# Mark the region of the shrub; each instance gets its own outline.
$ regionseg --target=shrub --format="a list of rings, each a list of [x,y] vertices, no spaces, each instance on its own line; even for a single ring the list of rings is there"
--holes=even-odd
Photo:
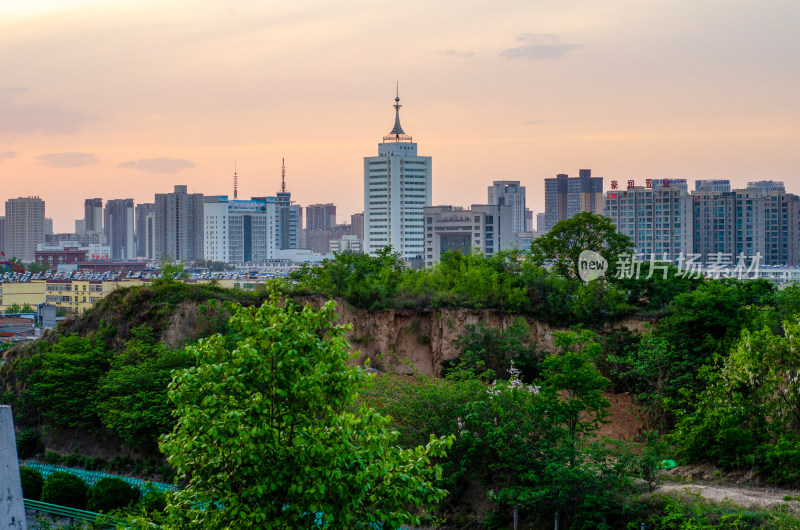
[[[61,455],[53,451],[46,451],[45,456],[45,460],[50,464],[56,465],[60,463],[62,459],[61,460]]]
[[[44,482],[42,490],[41,500],[48,503],[80,509],[86,509],[86,500],[87,486],[78,476],[64,472],[54,472]]]
[[[87,510],[97,512],[107,512],[132,505],[139,497],[138,490],[123,480],[118,478],[106,477],[99,481],[88,490],[87,497]]]
[[[17,435],[16,440],[17,451],[19,459],[28,459],[33,457],[44,450],[44,445],[41,438],[41,435],[37,429],[33,428],[29,428],[20,431]]]
[[[150,514],[154,512],[163,512],[166,507],[166,494],[163,492],[151,488],[151,489],[144,494],[138,506],[144,509],[146,513]]]
[[[41,498],[44,480],[40,472],[34,469],[27,467],[21,467],[19,469],[23,495],[24,499],[36,500],[40,500]]]
[[[769,474],[771,480],[782,485],[793,486],[800,484],[800,435],[785,434],[775,444],[765,443],[758,448],[761,464],[761,470]]]

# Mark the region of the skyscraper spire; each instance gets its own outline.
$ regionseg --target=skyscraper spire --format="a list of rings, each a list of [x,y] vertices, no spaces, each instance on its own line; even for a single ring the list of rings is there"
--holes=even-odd
[[[235,201],[238,197],[238,178],[236,161],[235,160],[234,181],[234,199]]]
[[[388,135],[384,137],[384,141],[393,141],[397,142],[404,141],[410,142],[412,139],[410,135],[406,135],[400,123],[399,116],[399,111],[402,105],[400,105],[399,90],[399,83],[398,81],[396,91],[397,89],[394,107],[396,112],[394,127]]]
[[[281,177],[282,181],[281,188],[281,192],[284,193],[286,192],[285,179],[285,160],[283,157],[282,159]]]

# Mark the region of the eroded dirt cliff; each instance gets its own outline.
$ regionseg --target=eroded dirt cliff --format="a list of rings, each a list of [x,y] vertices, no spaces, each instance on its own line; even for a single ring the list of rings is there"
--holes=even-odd
[[[442,361],[456,358],[460,354],[455,341],[464,333],[466,325],[476,325],[482,321],[488,327],[502,330],[512,326],[516,319],[523,318],[530,328],[530,339],[541,351],[553,351],[554,332],[562,331],[567,328],[554,327],[540,321],[492,310],[448,309],[433,309],[421,311],[399,310],[371,311],[355,308],[342,301],[338,301],[337,310],[340,324],[351,323],[353,327],[348,336],[354,350],[360,351],[359,363],[369,358],[371,365],[377,369],[407,374],[415,373],[423,375],[440,376]],[[603,331],[607,332],[614,329],[627,328],[633,331],[641,331],[646,321],[632,318],[623,320],[605,327]],[[328,300],[322,297],[307,297],[302,301],[318,308]]]

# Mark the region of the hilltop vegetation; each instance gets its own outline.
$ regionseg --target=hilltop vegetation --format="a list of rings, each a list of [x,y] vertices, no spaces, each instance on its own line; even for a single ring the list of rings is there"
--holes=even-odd
[[[215,320],[214,308],[225,302],[232,302],[243,306],[258,305],[264,300],[265,293],[224,288],[215,283],[185,283],[172,279],[162,279],[143,286],[118,289],[110,293],[85,314],[78,317],[73,317],[59,324],[57,333],[50,337],[51,342],[61,336],[76,334],[81,336],[98,335],[111,347],[121,349],[125,342],[135,337],[133,330],[145,326],[156,340],[160,340],[184,305],[188,303],[205,304],[210,303],[209,308],[199,315],[196,329],[189,329],[185,340],[195,340],[200,336],[216,331],[215,325],[223,325],[225,318]]]
[[[774,484],[800,487],[800,285],[779,289],[766,281],[702,280],[683,278],[675,268],[650,274],[645,265],[641,279],[604,278],[586,284],[558,268],[542,267],[543,248],[560,255],[568,268],[575,253],[552,240],[529,253],[505,252],[492,256],[449,254],[436,267],[421,271],[408,270],[389,248],[375,256],[343,254],[316,267],[307,267],[268,288],[287,299],[315,294],[371,311],[460,307],[532,317],[572,330],[555,333],[555,350],[531,342],[526,320],[510,317],[504,330],[480,324],[465,326],[457,342],[461,357],[443,364],[443,378],[378,376],[358,378],[360,397],[338,412],[350,414],[366,405],[391,418],[396,434],[391,444],[410,452],[434,437],[453,437],[447,455],[435,458],[442,471],[436,486],[449,492],[439,502],[427,502],[428,523],[443,522],[462,528],[477,516],[484,528],[506,528],[515,508],[526,528],[551,527],[555,516],[568,528],[622,528],[641,520],[656,528],[800,528],[791,515],[713,507],[690,500],[648,495],[658,487],[660,461],[668,456],[682,463],[711,462],[722,470],[746,470]],[[5,401],[13,403],[18,424],[36,430],[80,429],[100,439],[110,435],[139,450],[158,456],[158,441],[177,427],[174,411],[186,405],[180,396],[167,394],[187,374],[203,373],[214,361],[239,363],[236,351],[246,345],[250,363],[267,358],[273,338],[261,344],[248,337],[257,332],[230,325],[228,319],[243,306],[259,306],[268,296],[168,280],[151,286],[117,290],[88,314],[66,322],[44,340],[14,350],[2,368]],[[596,435],[610,408],[604,392],[631,393],[645,418],[646,430],[635,440],[606,440]],[[652,324],[639,331],[607,325],[629,315],[645,315]],[[211,409],[233,390],[228,375],[202,403]],[[216,353],[199,354],[198,340],[211,337]],[[171,454],[181,454],[177,444],[171,443]]]
[[[217,332],[225,333],[230,310],[225,304],[232,303],[248,306],[258,303],[264,294],[225,289],[215,285],[191,284],[168,281],[146,286],[120,289],[111,293],[86,314],[67,320],[43,339],[28,345],[20,345],[8,352],[6,361],[0,369],[5,400],[14,405],[17,423],[24,425],[41,424],[51,429],[83,429],[102,438],[109,435],[119,438],[141,453],[156,453],[156,439],[172,427],[171,408],[165,396],[172,370],[192,365],[193,360],[184,350],[185,345]]]

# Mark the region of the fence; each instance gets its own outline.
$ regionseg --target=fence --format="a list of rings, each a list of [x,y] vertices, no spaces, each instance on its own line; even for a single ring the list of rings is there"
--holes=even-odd
[[[57,517],[68,518],[72,520],[77,519],[89,522],[95,522],[99,515],[98,513],[47,503],[29,499],[24,499],[24,503],[26,510],[30,510],[39,512],[43,512]]]
[[[147,484],[147,486],[158,491],[175,491],[179,488],[171,484],[155,482],[150,482],[125,476],[114,475],[96,471],[92,471],[76,468],[72,468],[43,463],[32,460],[20,460],[20,466],[28,467],[39,471],[45,480],[51,474],[57,472],[66,472],[78,476],[90,487],[103,478],[117,478],[143,490]]]

